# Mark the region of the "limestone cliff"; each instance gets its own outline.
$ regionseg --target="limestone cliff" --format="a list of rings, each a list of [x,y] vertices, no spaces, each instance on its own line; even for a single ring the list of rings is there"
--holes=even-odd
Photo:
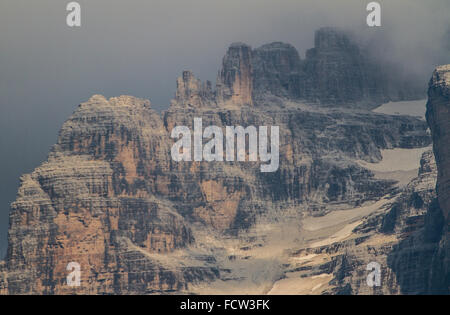
[[[254,85],[256,91],[253,95],[257,98],[268,92],[274,95],[290,98],[297,99],[304,96],[304,86],[302,86],[305,79],[301,66],[302,62],[296,49],[292,45],[280,42],[275,42],[256,48],[253,52],[253,63]]]
[[[449,147],[450,139],[450,65],[445,65],[436,68],[431,80],[428,94],[429,98],[427,105],[427,119],[432,132],[434,153],[435,154],[438,167],[437,192],[439,204],[436,206],[435,215],[437,223],[431,222],[427,227],[429,232],[439,244],[438,250],[434,253],[431,271],[432,273],[430,281],[435,292],[450,293],[450,151]]]
[[[368,49],[347,32],[334,28],[326,27],[318,30],[315,34],[314,47],[307,50],[305,60],[301,59],[296,48],[289,44],[280,42],[275,42],[253,49],[244,43],[235,43],[231,45],[223,60],[222,68],[219,72],[217,83],[217,94],[219,103],[229,100],[236,105],[253,104],[254,100],[258,100],[269,94],[294,100],[302,99],[329,105],[354,106],[369,108],[391,101],[395,101],[425,98],[425,90],[403,69],[373,56]]]
[[[434,150],[438,167],[439,168],[437,190],[440,205],[446,219],[448,219],[450,214],[450,125],[450,65],[437,67],[430,82],[429,97],[427,108],[427,117],[433,136]]]
[[[333,28],[322,28],[315,33],[315,47],[307,51],[303,67],[305,77],[303,97],[327,104],[359,104],[370,107],[376,104],[407,99],[425,98],[425,90],[403,74],[402,70],[395,65],[389,64],[376,58],[363,46],[358,44],[354,38],[346,33]]]

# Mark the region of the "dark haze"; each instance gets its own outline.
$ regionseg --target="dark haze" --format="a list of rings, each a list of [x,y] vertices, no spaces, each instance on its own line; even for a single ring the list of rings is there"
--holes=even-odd
[[[306,50],[313,46],[314,31],[323,26],[336,26],[351,30],[371,45],[373,54],[389,61],[399,63],[416,77],[425,86],[435,65],[450,62],[449,18],[450,0],[391,0],[379,1],[382,6],[382,27],[369,29],[366,23],[366,6],[371,0],[154,0],[147,1],[137,0],[79,0],[82,11],[82,27],[70,29],[66,24],[66,6],[69,0],[2,0],[0,4],[0,134],[1,161],[0,198],[0,259],[6,251],[9,205],[15,198],[20,176],[30,171],[44,161],[51,145],[55,142],[59,128],[79,103],[98,93],[108,97],[127,94],[150,99],[155,109],[166,108],[175,90],[175,79],[185,69],[191,69],[198,78],[215,81],[217,71],[227,47],[232,42],[241,41],[256,47],[272,41],[282,41],[292,43],[303,57]]]

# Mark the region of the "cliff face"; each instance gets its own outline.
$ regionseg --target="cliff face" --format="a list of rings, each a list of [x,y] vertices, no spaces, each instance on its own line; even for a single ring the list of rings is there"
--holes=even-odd
[[[434,148],[437,164],[439,168],[437,189],[439,198],[439,203],[446,219],[448,219],[450,214],[450,125],[450,65],[438,67],[434,73],[430,82],[429,95],[429,100],[427,106],[427,117],[433,137]]]
[[[264,45],[258,48],[253,51],[253,69],[254,85],[256,92],[254,96],[258,97],[262,94],[269,92],[271,94],[289,98],[298,99],[304,95],[304,88],[302,85],[304,74],[301,67],[302,62],[296,49],[292,45],[275,41],[274,43]]]
[[[11,206],[9,240],[6,267],[8,271],[7,282],[7,294],[34,293],[49,294],[82,293],[100,294],[109,293],[150,293],[154,291],[182,290],[190,279],[216,277],[216,270],[212,268],[181,266],[175,268],[162,263],[158,255],[166,254],[193,242],[192,234],[181,215],[176,212],[170,202],[160,202],[151,191],[168,190],[169,182],[161,169],[168,167],[163,158],[167,144],[159,116],[149,108],[149,102],[132,97],[121,97],[108,99],[95,94],[88,102],[81,104],[76,112],[62,127],[58,140],[46,162],[29,174],[22,177],[17,199]],[[79,290],[65,285],[66,267],[71,261],[81,264],[83,289]]]
[[[432,152],[427,150],[421,158],[421,167],[416,177],[398,194],[393,194],[383,201],[372,206],[375,210],[350,226],[349,236],[343,240],[330,239],[320,242],[316,242],[291,254],[293,263],[288,270],[298,272],[300,277],[307,278],[315,277],[325,279],[321,283],[321,290],[315,293],[332,294],[423,294],[429,292],[429,269],[432,263],[432,256],[437,247],[435,242],[423,238],[422,233],[425,222],[429,220],[429,209],[435,199],[436,167]],[[368,273],[365,266],[374,261],[380,265],[380,286],[369,287],[366,282]],[[364,213],[368,209],[361,207],[357,212]]]
[[[427,147],[431,142],[425,121],[412,117],[383,115],[364,110],[339,109],[298,102],[303,79],[302,64],[293,46],[275,43],[254,50],[243,44],[233,44],[225,55],[215,91],[209,83],[204,84],[186,70],[177,81],[177,89],[170,108],[161,115],[152,110],[149,101],[127,96],[108,98],[96,94],[80,105],[60,129],[58,140],[45,163],[22,177],[16,201],[11,206],[8,251],[6,261],[0,263],[0,293],[62,294],[67,293],[120,294],[188,292],[201,293],[205,284],[220,289],[238,279],[263,277],[261,282],[248,285],[266,290],[286,272],[287,260],[301,257],[264,257],[279,246],[269,247],[274,236],[271,231],[284,231],[284,225],[302,221],[305,217],[326,218],[336,210],[361,207],[368,216],[366,205],[401,194],[397,181],[377,176],[360,163],[380,162],[383,150],[396,148],[409,149]],[[175,162],[171,157],[171,148],[175,140],[170,137],[173,127],[183,125],[193,130],[194,117],[202,117],[204,127],[214,124],[224,130],[225,126],[280,126],[279,168],[274,173],[260,173],[260,162]],[[326,272],[327,285],[322,292],[343,292],[351,281],[346,278],[351,261],[360,261],[353,265],[354,279],[362,284],[363,278],[356,266],[373,257],[369,248],[374,241],[385,260],[389,247],[401,239],[385,240],[384,236],[420,225],[421,219],[408,217],[421,216],[432,197],[421,190],[413,197],[404,195],[404,204],[418,199],[415,210],[395,211],[384,220],[388,208],[379,208],[376,216],[360,217],[349,225],[362,233],[357,238],[345,236],[345,247],[335,240],[300,248],[297,253],[328,254],[328,264],[314,262],[307,270],[312,279],[317,275],[316,268]],[[71,287],[66,282],[67,266],[72,261],[81,265],[81,287]],[[316,242],[319,236],[298,234],[304,230],[295,228],[289,236],[295,238],[293,247],[298,249],[300,240],[309,237]],[[433,173],[431,157],[427,158],[418,179]],[[385,292],[400,292],[393,279],[391,285]],[[344,248],[354,253],[354,259],[336,250]],[[268,266],[274,267],[256,276],[250,273]],[[332,46],[348,42],[340,36]],[[364,288],[353,285],[355,292],[366,292]],[[321,50],[325,45],[320,36],[317,45]]]
[[[437,191],[439,204],[436,207],[437,224],[441,229],[433,229],[433,225],[429,224],[428,229],[431,234],[435,236],[435,240],[439,243],[439,247],[433,257],[432,272],[432,276],[431,280],[437,292],[444,292],[448,294],[450,291],[450,150],[449,146],[450,140],[450,65],[437,67],[430,82],[429,93],[429,100],[427,104],[427,119],[432,132],[434,153],[438,167]]]
[[[250,105],[253,103],[252,98],[253,87],[252,62],[252,51],[250,46],[242,43],[234,43],[229,48],[223,59],[223,65],[218,77],[217,84],[219,102],[229,102],[236,105]]]
[[[331,260],[324,263],[313,260],[299,266],[292,266],[302,270],[304,277],[319,276],[331,272],[333,276],[330,282],[331,286],[326,293],[357,294],[450,294],[450,250],[449,239],[450,233],[449,206],[449,148],[450,138],[448,134],[450,115],[449,109],[450,99],[450,65],[438,67],[433,74],[429,86],[427,109],[427,118],[433,137],[433,151],[426,152],[422,157],[419,173],[387,207],[368,216],[353,230],[352,238],[320,247],[302,249],[292,256],[298,259],[310,255],[325,255],[332,256]],[[368,288],[365,284],[365,274],[358,272],[371,261],[380,262],[382,269],[380,287]]]
[[[420,86],[405,78],[402,70],[395,65],[385,63],[372,57],[369,51],[359,45],[347,34],[331,28],[324,28],[316,31],[315,42],[315,47],[307,51],[303,69],[305,74],[304,93],[305,98],[327,104],[337,104],[344,105],[350,103],[359,103],[364,106],[370,107],[374,104],[407,99],[424,98],[426,93]]]
[[[383,103],[394,101],[425,98],[425,90],[420,86],[398,67],[375,58],[348,33],[334,28],[321,28],[315,34],[314,48],[307,50],[305,60],[301,59],[296,49],[290,44],[279,42],[273,42],[252,50],[250,46],[242,43],[232,44],[224,58],[217,82],[217,93],[219,102],[225,102],[229,99],[234,105],[253,104],[253,100],[258,100],[269,94],[293,100],[303,99],[328,105],[355,106],[370,108]]]
[[[196,79],[191,71],[183,71],[182,76],[177,79],[177,88],[174,102],[184,107],[200,107],[204,106],[209,103],[214,99],[214,93],[212,89],[212,85],[210,81],[208,81],[204,84],[201,83],[200,80]]]
[[[261,46],[253,51],[253,63],[255,98],[267,93],[292,99],[305,99],[309,101],[330,105],[371,107],[375,105],[391,101],[425,98],[425,91],[412,80],[396,65],[388,64],[375,58],[348,33],[332,28],[322,28],[315,33],[314,48],[307,50],[305,59],[301,60],[296,49],[288,44],[277,42]]]

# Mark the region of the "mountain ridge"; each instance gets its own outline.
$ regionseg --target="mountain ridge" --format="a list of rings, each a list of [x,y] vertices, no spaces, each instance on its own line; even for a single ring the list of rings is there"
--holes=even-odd
[[[202,83],[186,70],[178,80],[175,97],[167,111],[159,114],[152,109],[149,101],[129,96],[107,97],[95,95],[80,105],[64,124],[46,162],[22,178],[17,198],[11,207],[8,251],[6,260],[0,264],[0,294],[116,294],[195,293],[232,290],[239,292],[241,286],[248,285],[249,292],[267,293],[286,284],[278,282],[292,273],[311,284],[308,293],[401,293],[403,283],[395,281],[396,269],[388,265],[392,247],[423,227],[422,221],[434,195],[432,187],[435,170],[431,153],[424,154],[418,176],[407,191],[395,180],[378,176],[357,162],[377,163],[382,159],[384,150],[423,148],[432,144],[427,124],[419,118],[374,113],[352,102],[364,100],[358,91],[349,90],[337,98],[325,98],[325,104],[302,101],[299,86],[296,54],[290,45],[276,43],[257,49],[255,62],[250,46],[240,43],[231,46],[223,59],[215,91],[209,82]],[[192,127],[194,117],[202,117],[205,125],[225,126],[280,125],[280,168],[272,174],[261,174],[256,162],[174,162],[170,156],[170,129],[180,125]],[[364,286],[364,264],[370,258],[381,259],[388,271],[383,279],[389,286],[372,290]],[[314,58],[323,59],[321,48],[331,49],[333,58],[340,55],[338,47],[355,52],[345,35],[320,33]],[[71,287],[66,284],[67,266],[71,261],[81,264],[81,287]],[[331,67],[337,71],[326,72],[328,79],[338,75],[350,53]],[[335,226],[327,221],[330,216],[351,213]],[[339,102],[350,99],[350,103],[340,107]],[[416,275],[424,270],[407,269]],[[410,208],[411,195],[415,201],[414,208]],[[321,84],[311,83],[319,92]],[[272,89],[261,92],[268,83]],[[308,229],[306,218],[313,218]],[[349,209],[361,209],[362,215]],[[279,247],[288,242],[289,248]]]

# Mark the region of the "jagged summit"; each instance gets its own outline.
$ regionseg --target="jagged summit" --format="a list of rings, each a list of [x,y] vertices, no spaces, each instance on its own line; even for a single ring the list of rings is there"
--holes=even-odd
[[[202,83],[189,72],[184,72],[177,80],[177,89],[174,105],[197,107],[234,106],[257,106],[269,95],[295,100],[300,100],[332,106],[371,108],[386,102],[424,98],[423,89],[417,86],[414,80],[407,79],[400,70],[395,67],[370,58],[369,54],[346,32],[335,28],[325,27],[315,32],[314,47],[307,50],[305,60],[301,59],[296,48],[290,44],[281,42],[272,42],[253,49],[245,43],[232,43],[223,58],[222,65],[218,73],[215,91],[210,82]]]
[[[216,86],[217,86],[217,94],[218,102],[231,102],[237,105],[252,105],[253,103],[252,95],[253,91],[252,48],[244,43],[234,43],[229,48],[222,61],[222,67],[219,73]]]
[[[450,220],[450,144],[450,135],[448,131],[450,130],[450,121],[449,117],[450,105],[450,65],[438,66],[433,74],[429,84],[429,99],[427,105],[427,118],[433,135],[434,149],[437,163],[440,168],[438,175],[438,183],[437,188],[441,207],[447,220]]]
[[[278,96],[294,99],[298,99],[302,97],[303,93],[303,89],[304,73],[302,69],[302,63],[296,48],[289,44],[280,42],[274,42],[261,46],[253,51],[254,59],[253,58],[254,80],[255,92],[253,97],[257,98],[261,95],[268,93]]]
[[[195,77],[191,71],[183,71],[182,76],[177,79],[177,88],[175,96],[175,100],[171,103],[185,107],[199,107],[208,106],[208,103],[214,102],[214,92],[210,81],[206,81],[206,83],[202,83],[199,79],[195,78]]]

